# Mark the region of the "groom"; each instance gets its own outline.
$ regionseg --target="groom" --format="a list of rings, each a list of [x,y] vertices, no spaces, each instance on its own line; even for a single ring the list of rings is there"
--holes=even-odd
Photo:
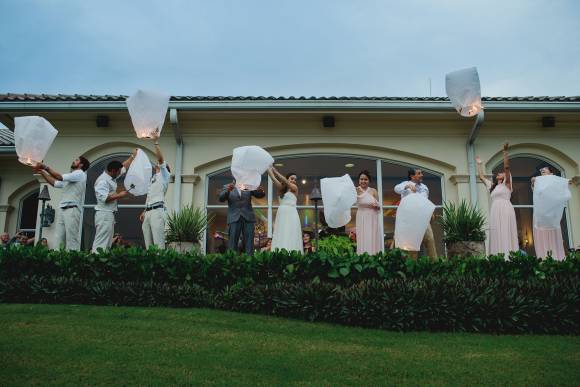
[[[240,236],[242,234],[246,253],[250,255],[253,253],[254,225],[256,220],[251,201],[252,197],[263,198],[266,194],[261,186],[256,189],[258,190],[248,191],[241,190],[239,186],[234,182],[225,186],[219,196],[219,201],[222,202],[228,201],[228,209],[227,218],[229,238],[228,247],[231,250],[238,251],[237,247]]]

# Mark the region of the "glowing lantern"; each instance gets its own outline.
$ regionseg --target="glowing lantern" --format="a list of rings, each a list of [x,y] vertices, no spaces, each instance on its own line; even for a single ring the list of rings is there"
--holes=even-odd
[[[435,208],[434,204],[422,195],[417,193],[410,193],[402,199],[398,208],[395,223],[395,232],[394,236],[395,242],[395,246],[404,250],[413,251],[419,251],[421,244]]]
[[[461,116],[470,117],[477,115],[483,108],[481,100],[481,94],[479,76],[476,68],[472,67],[450,73],[446,75],[446,92],[452,104]]]
[[[138,138],[150,138],[156,130],[160,134],[162,129],[169,103],[170,96],[158,92],[138,90],[137,92],[126,100],[127,107],[136,133]]]
[[[321,194],[324,207],[324,217],[329,227],[336,228],[344,226],[350,222],[351,218],[351,207],[356,203],[357,197],[356,189],[350,176],[346,173],[343,177],[325,178],[320,180],[321,188]]]
[[[534,211],[533,215],[534,223],[534,227],[542,229],[559,229],[561,220],[566,203],[571,197],[568,180],[564,178],[554,175],[546,175],[544,176],[539,176],[535,178],[533,194]]]
[[[139,196],[147,194],[152,176],[152,166],[146,154],[140,149],[139,149],[125,176],[124,184],[126,189],[134,196]]]
[[[262,148],[258,146],[243,146],[234,149],[232,158],[231,169],[232,174],[236,180],[236,184],[243,190],[254,190],[259,187],[261,180],[261,176],[267,169],[271,167],[274,162],[274,160],[270,154]]]
[[[15,117],[15,125],[14,136],[16,152],[18,156],[18,160],[23,164],[31,166],[38,162],[42,162],[48,151],[58,132],[47,120],[42,117],[36,116]]]

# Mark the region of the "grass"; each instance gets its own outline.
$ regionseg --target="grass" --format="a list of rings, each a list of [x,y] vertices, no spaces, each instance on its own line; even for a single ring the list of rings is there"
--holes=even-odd
[[[580,338],[556,336],[499,336],[467,334],[400,333],[290,321],[278,318],[199,309],[180,309],[53,305],[22,305],[0,304],[0,385],[160,385],[184,384],[207,385],[449,385],[577,385],[580,381]]]

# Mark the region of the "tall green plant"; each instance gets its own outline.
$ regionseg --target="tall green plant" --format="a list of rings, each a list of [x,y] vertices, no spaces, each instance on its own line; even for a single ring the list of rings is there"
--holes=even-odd
[[[439,221],[443,230],[445,242],[474,241],[478,242],[485,241],[486,237],[484,227],[486,222],[485,217],[479,209],[471,205],[467,204],[465,200],[464,200],[457,206],[452,202],[445,202],[443,209],[443,214]]]
[[[195,208],[191,205],[187,205],[178,212],[174,210],[168,217],[166,235],[166,242],[187,242],[200,243],[207,228],[214,218],[213,214],[207,215],[203,209],[199,208]]]

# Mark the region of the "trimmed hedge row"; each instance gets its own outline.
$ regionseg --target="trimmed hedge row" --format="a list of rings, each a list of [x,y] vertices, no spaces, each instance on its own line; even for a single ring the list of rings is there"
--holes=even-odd
[[[459,331],[501,333],[580,334],[580,291],[578,278],[554,275],[542,279],[476,278],[469,276],[450,276],[432,275],[424,278],[407,279],[367,280],[345,287],[319,282],[278,282],[270,284],[239,284],[219,290],[211,290],[195,284],[172,284],[153,282],[134,282],[103,280],[85,280],[78,278],[29,276],[0,280],[0,302],[37,303],[62,303],[108,305],[191,307],[206,307],[234,311],[273,315],[312,321],[322,321],[347,325],[403,331]]]

